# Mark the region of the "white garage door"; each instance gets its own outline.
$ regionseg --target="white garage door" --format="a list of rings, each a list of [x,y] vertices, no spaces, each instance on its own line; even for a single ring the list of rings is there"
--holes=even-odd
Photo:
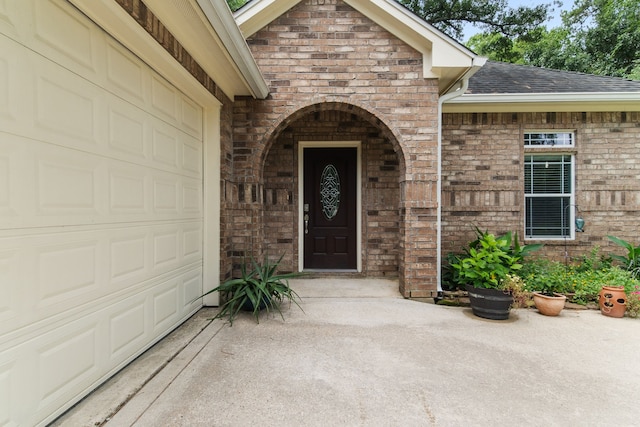
[[[33,425],[46,421],[95,386],[198,309],[201,302],[190,302],[202,292],[202,230],[203,226],[202,173],[203,108],[176,89],[64,0],[0,0],[0,425]]]

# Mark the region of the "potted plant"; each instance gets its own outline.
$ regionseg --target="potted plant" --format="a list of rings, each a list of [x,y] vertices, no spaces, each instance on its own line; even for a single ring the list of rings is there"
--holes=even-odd
[[[567,271],[565,267],[556,262],[551,262],[541,259],[526,263],[521,271],[522,275],[526,281],[527,287],[532,293],[533,301],[536,307],[541,314],[551,316],[557,316],[564,309],[567,298],[565,294],[567,287]]]
[[[283,257],[282,255],[275,264],[269,260],[265,254],[264,262],[260,265],[252,256],[249,263],[243,263],[241,270],[241,277],[229,279],[215,288],[202,295],[204,296],[213,292],[219,292],[223,302],[218,313],[215,318],[228,317],[228,322],[232,324],[239,311],[250,311],[259,324],[259,315],[262,310],[270,311],[275,310],[284,318],[280,309],[280,304],[286,300],[294,303],[302,310],[298,302],[300,298],[296,292],[289,287],[288,279],[299,276],[299,273],[276,274],[276,271]]]
[[[524,256],[534,250],[538,249],[543,245],[519,245],[517,235],[513,238],[511,232],[499,237],[487,232],[482,232],[476,227],[477,239],[469,244],[466,255],[460,257],[450,265],[457,271],[458,280],[466,285],[473,313],[480,317],[497,320],[503,320],[508,318],[515,294],[519,299],[524,292],[522,279],[517,276],[517,271],[522,268],[521,260]]]
[[[533,300],[536,307],[541,314],[549,316],[556,316],[560,314],[564,307],[566,302],[566,296],[562,294],[553,292],[551,293],[533,292]]]

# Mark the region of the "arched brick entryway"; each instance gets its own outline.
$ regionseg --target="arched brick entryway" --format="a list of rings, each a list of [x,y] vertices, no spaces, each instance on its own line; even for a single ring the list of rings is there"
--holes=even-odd
[[[315,147],[332,146],[338,141],[356,141],[360,142],[361,162],[361,206],[359,214],[362,220],[359,235],[361,246],[361,275],[369,277],[398,277],[400,261],[401,233],[403,219],[400,213],[400,179],[404,174],[404,156],[395,136],[375,115],[359,107],[344,103],[319,103],[302,108],[289,116],[269,136],[261,161],[261,173],[264,198],[263,225],[265,246],[271,254],[285,254],[282,267],[294,271],[300,267],[299,258],[301,248],[298,231],[301,226],[299,191],[299,144],[314,140]]]

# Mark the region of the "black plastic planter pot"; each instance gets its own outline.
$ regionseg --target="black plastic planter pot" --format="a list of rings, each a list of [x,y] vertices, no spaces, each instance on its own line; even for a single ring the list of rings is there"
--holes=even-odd
[[[254,310],[254,305],[251,300],[247,298],[244,302],[241,308],[242,311],[253,312]],[[269,304],[270,302],[268,298],[267,297],[263,297],[259,304],[258,309],[260,311],[264,310]]]
[[[513,299],[512,295],[501,290],[478,288],[469,285],[465,285],[468,293],[473,314],[479,317],[495,320],[504,320],[508,319]]]

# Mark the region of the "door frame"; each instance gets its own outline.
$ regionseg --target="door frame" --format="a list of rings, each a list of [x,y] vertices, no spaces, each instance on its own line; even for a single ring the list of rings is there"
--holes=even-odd
[[[357,165],[356,176],[356,256],[357,273],[362,271],[362,201],[361,194],[362,180],[361,141],[299,141],[298,144],[298,245],[298,272],[304,271],[304,226],[303,219],[304,181],[304,148],[356,148],[356,161]]]

